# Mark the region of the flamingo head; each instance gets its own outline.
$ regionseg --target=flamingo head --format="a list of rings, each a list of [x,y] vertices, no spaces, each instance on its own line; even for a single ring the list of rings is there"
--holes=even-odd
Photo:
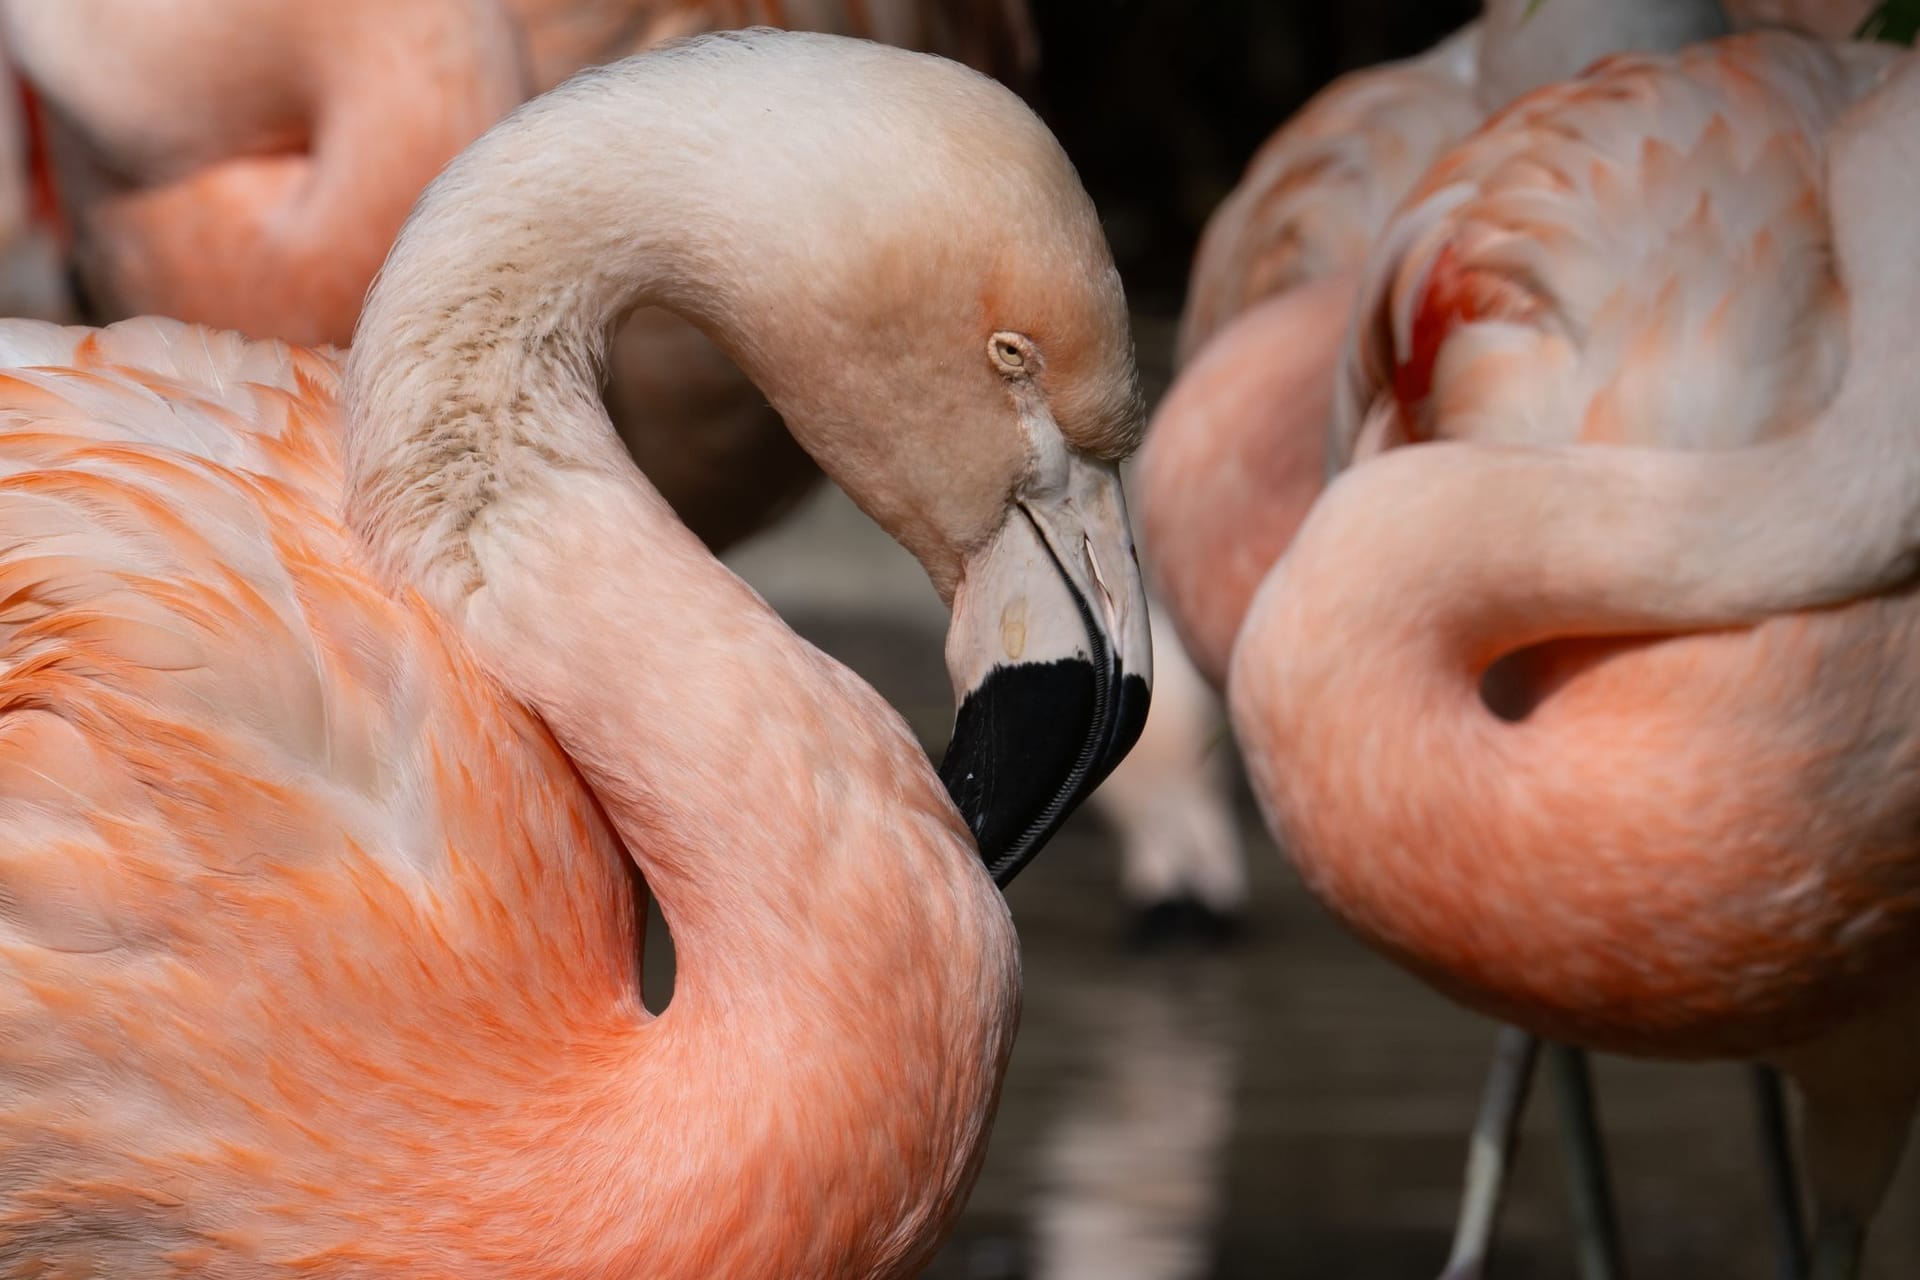
[[[1124,294],[1093,207],[1059,143],[1018,97],[999,84],[947,61],[869,46],[874,96],[855,99],[817,80],[768,105],[777,113],[806,113],[807,126],[765,161],[768,170],[722,217],[785,230],[756,238],[756,261],[711,332],[744,333],[737,316],[751,309],[760,341],[735,353],[821,468],[920,562],[953,615],[945,649],[958,712],[941,776],[1003,885],[1132,747],[1146,718],[1152,662],[1146,608],[1118,467],[1139,443],[1144,423]]]

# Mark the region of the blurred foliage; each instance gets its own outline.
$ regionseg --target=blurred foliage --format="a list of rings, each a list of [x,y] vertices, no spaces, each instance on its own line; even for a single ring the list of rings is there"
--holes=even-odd
[[[1920,0],[1887,0],[1874,8],[1856,34],[1860,39],[1877,40],[1911,47],[1920,31]]]

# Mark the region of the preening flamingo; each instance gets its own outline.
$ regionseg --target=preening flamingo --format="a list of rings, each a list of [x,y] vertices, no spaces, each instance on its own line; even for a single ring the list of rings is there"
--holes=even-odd
[[[1906,349],[1917,289],[1910,210],[1920,194],[1920,65],[1910,58],[1848,115],[1886,71],[1890,50],[1768,34],[1717,41],[1671,57],[1623,57],[1518,104],[1434,169],[1384,238],[1394,251],[1371,267],[1339,409],[1336,458],[1399,439],[1444,442],[1388,451],[1350,468],[1321,497],[1256,595],[1229,670],[1232,716],[1267,816],[1311,888],[1363,936],[1472,1007],[1584,1046],[1669,1057],[1766,1057],[1803,1086],[1809,1170],[1818,1205],[1815,1275],[1856,1275],[1862,1236],[1904,1142],[1920,1077],[1920,1021],[1910,993],[1920,932],[1920,744],[1914,737],[1913,576],[1920,492],[1911,464],[1915,374]]]
[[[324,6],[200,0],[170,13],[164,41],[121,0],[77,0],[57,11],[32,3],[0,7],[21,39],[20,57],[46,101],[63,198],[96,319],[156,313],[306,343],[347,341],[364,291],[412,199],[448,157],[511,105],[579,70],[696,33],[757,22],[865,36],[954,56],[1018,84],[1033,72],[1038,50],[1023,0],[785,0],[399,0]],[[719,551],[777,520],[814,486],[820,473],[752,382],[692,324],[666,308],[645,307],[620,324],[609,348],[606,403],[624,442],[650,481],[709,546]],[[1229,797],[1203,747],[1225,715],[1180,684],[1124,797],[1112,792],[1102,806],[1116,822],[1128,881],[1148,913],[1168,894],[1230,917],[1243,901]]]
[[[1007,90],[950,62],[833,37],[764,32],[698,40],[588,74],[524,107],[462,154],[422,197],[370,296],[343,373],[330,355],[154,319],[94,330],[0,325],[0,544],[0,1275],[903,1276],[942,1238],[976,1171],[1013,1025],[1018,983],[1013,934],[986,867],[1008,876],[1131,742],[1144,712],[1149,645],[1116,465],[1141,421],[1121,290],[1091,205],[1052,136]],[[753,376],[822,467],[915,555],[955,614],[946,649],[960,705],[944,788],[902,722],[869,688],[796,637],[676,520],[618,447],[594,387],[609,324],[640,300],[693,315]],[[677,989],[660,1017],[640,1005],[633,867],[657,895],[678,947]]]

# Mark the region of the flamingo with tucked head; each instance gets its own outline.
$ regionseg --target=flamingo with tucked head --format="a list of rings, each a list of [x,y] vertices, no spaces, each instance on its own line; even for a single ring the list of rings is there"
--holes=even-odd
[[[459,157],[422,197],[370,296],[343,373],[331,355],[155,319],[95,330],[0,324],[0,859],[0,1275],[685,1277],[915,1274],[944,1236],[978,1168],[1016,1016],[1019,962],[997,890],[1129,745],[1145,712],[1149,642],[1116,467],[1141,425],[1123,296],[1093,210],[1053,137],[1006,89],[953,63],[844,39],[764,32],[699,40],[585,75],[524,107]],[[695,316],[757,381],[820,465],[916,556],[955,613],[946,648],[960,704],[944,783],[876,693],[795,636],[677,520],[621,451],[594,380],[612,321],[637,301]],[[658,898],[679,952],[673,1003],[657,1017],[640,1004],[633,868]]]
[[[1365,261],[1395,210],[1433,163],[1514,98],[1621,49],[1661,50],[1723,33],[1726,21],[1713,3],[1620,3],[1605,7],[1490,0],[1481,17],[1420,56],[1350,73],[1332,83],[1273,134],[1209,222],[1194,264],[1179,337],[1184,369],[1156,413],[1141,468],[1143,524],[1147,554],[1181,637],[1216,688],[1224,686],[1232,649],[1254,591],[1324,486],[1336,370]],[[1538,1045],[1526,1033],[1502,1031],[1473,1143],[1450,1277],[1476,1275],[1484,1260]],[[1553,1050],[1548,1065],[1566,1117],[1582,1246],[1604,1276],[1613,1266],[1612,1209],[1583,1053]],[[1761,1082],[1762,1103],[1778,1103],[1779,1083],[1768,1075]],[[1787,1154],[1775,1145],[1770,1157],[1784,1167]]]
[[[1916,300],[1911,206],[1920,195],[1920,62],[1910,59],[1886,79],[1891,50],[1770,34],[1718,41],[1671,57],[1623,57],[1518,104],[1433,169],[1385,236],[1361,300],[1331,453],[1351,465],[1317,502],[1255,596],[1229,670],[1231,709],[1264,810],[1310,887],[1364,937],[1472,1007],[1579,1045],[1676,1058],[1765,1057],[1802,1085],[1820,1278],[1857,1275],[1863,1234],[1904,1144],[1920,1082],[1920,1014],[1909,996],[1920,939],[1920,743],[1914,739],[1913,593],[1920,486],[1912,464],[1913,369],[1904,337]]]

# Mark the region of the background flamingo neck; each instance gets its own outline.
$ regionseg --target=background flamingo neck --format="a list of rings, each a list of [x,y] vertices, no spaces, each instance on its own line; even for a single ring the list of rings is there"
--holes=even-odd
[[[1494,111],[1534,88],[1575,75],[1603,56],[1628,51],[1672,51],[1686,44],[1726,34],[1730,30],[1716,0],[1487,0],[1482,24],[1479,97],[1484,109]]]

